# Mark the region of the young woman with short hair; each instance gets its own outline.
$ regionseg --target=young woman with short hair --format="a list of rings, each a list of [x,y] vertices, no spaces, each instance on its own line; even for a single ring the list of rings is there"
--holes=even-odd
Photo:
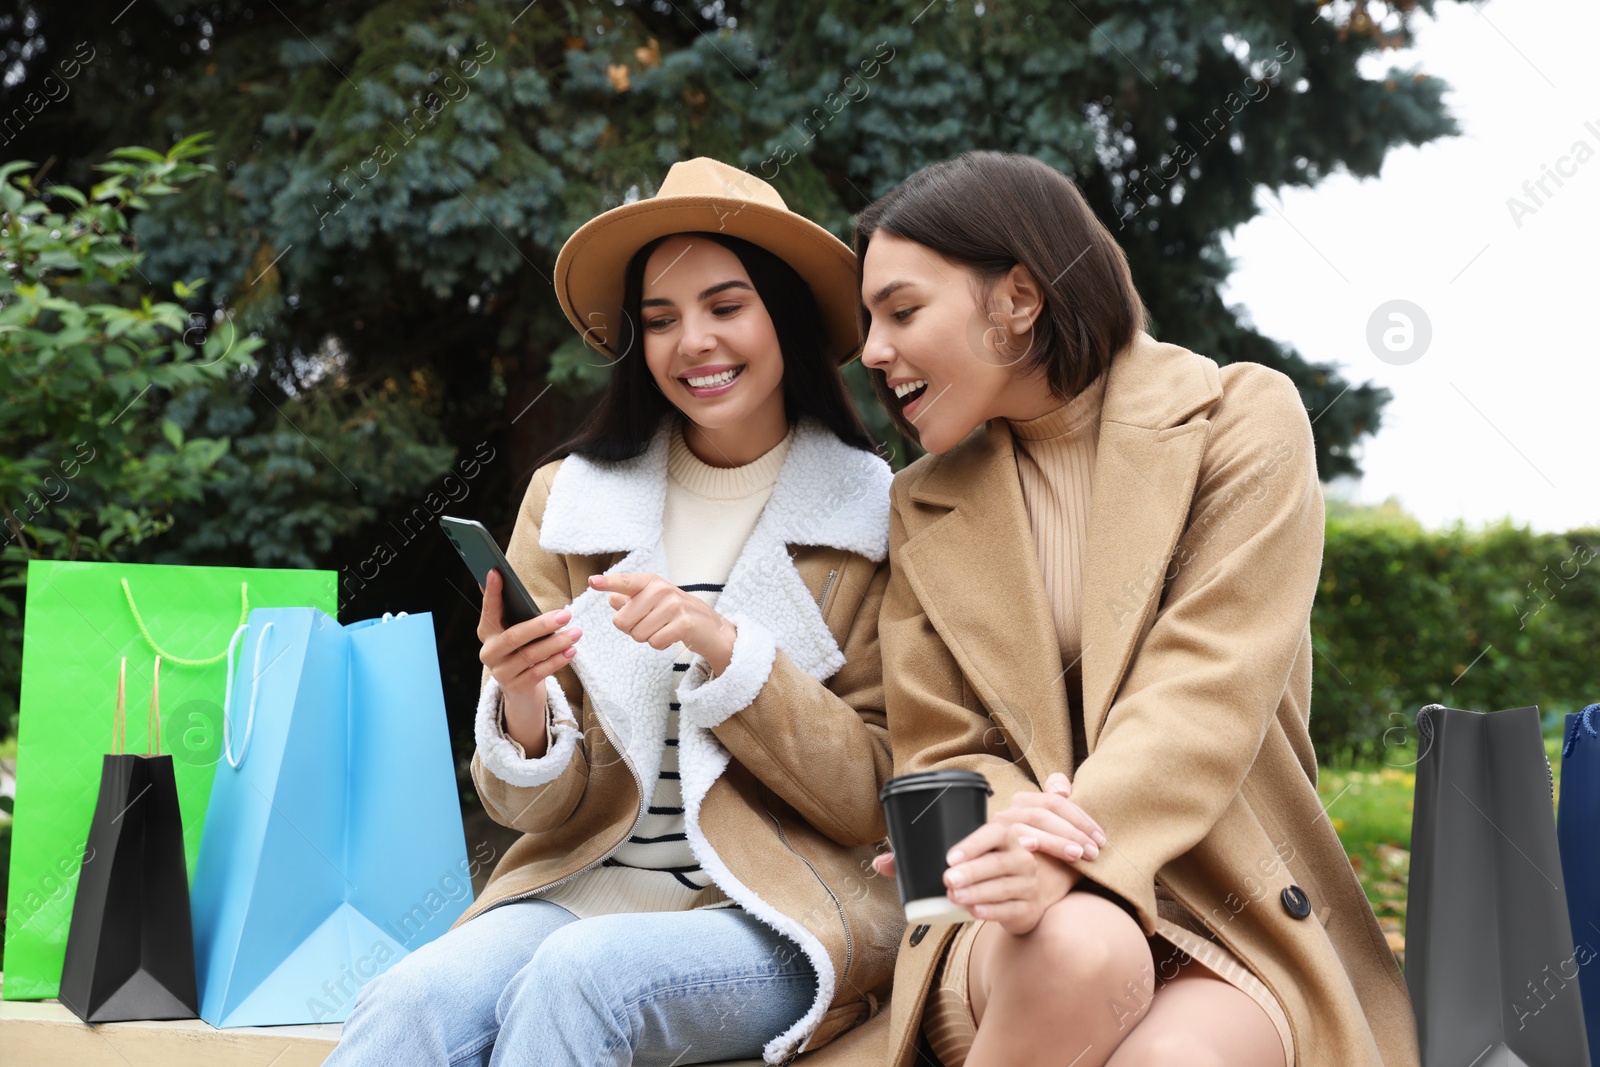
[[[1230,1067],[1411,1067],[1419,1058],[1405,982],[1315,790],[1316,763],[1307,729],[1313,651],[1308,621],[1320,571],[1324,513],[1309,419],[1289,378],[1260,364],[1218,362],[1151,336],[1123,253],[1068,178],[1031,157],[975,151],[921,170],[859,215],[855,241],[868,328],[862,360],[892,417],[930,453],[895,475],[890,526],[891,573],[879,626],[896,774],[958,767],[983,773],[993,787],[989,822],[953,850],[947,892],[978,921],[909,931],[897,964],[887,1063],[907,1067],[922,1032],[944,1067],[1223,1065]]]

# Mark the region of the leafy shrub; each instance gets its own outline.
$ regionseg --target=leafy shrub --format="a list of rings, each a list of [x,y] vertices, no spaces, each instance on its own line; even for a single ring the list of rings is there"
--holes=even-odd
[[[1416,757],[1391,752],[1415,739],[1415,711],[1429,702],[1484,712],[1536,704],[1545,712],[1546,725],[1600,697],[1600,672],[1592,655],[1600,640],[1600,529],[1545,535],[1504,522],[1474,531],[1458,525],[1432,532],[1392,508],[1360,509],[1330,507],[1322,580],[1312,619],[1316,656],[1310,729],[1321,762],[1345,765],[1356,759],[1402,764]]]
[[[177,424],[160,415],[167,398],[186,389],[222,381],[248,361],[259,340],[237,334],[228,322],[213,331],[196,326],[182,303],[154,299],[139,265],[143,255],[129,235],[129,215],[216,168],[190,160],[208,150],[193,136],[162,153],[138,147],[120,148],[99,169],[110,174],[87,193],[65,185],[34,186],[33,163],[19,160],[0,165],[0,430],[0,525],[6,537],[0,563],[0,738],[14,732],[20,676],[20,595],[27,559],[109,559],[169,528],[173,504],[201,499],[230,440],[186,435]],[[176,301],[192,298],[204,279],[171,285]]]

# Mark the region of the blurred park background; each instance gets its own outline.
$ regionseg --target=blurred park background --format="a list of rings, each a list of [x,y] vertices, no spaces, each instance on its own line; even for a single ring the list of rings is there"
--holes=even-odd
[[[1428,0],[931,1],[339,0],[83,0],[72,5],[5,0],[0,108],[0,518],[0,769],[14,753],[27,559],[325,568],[338,572],[342,621],[394,611],[433,612],[468,825],[486,833],[467,774],[478,678],[477,590],[434,525],[441,512],[481,520],[505,543],[536,458],[576,427],[606,376],[605,361],[583,348],[559,311],[548,279],[561,242],[596,212],[652,193],[672,161],[714,155],[773,182],[789,204],[848,241],[853,213],[921,166],[974,147],[1031,153],[1072,176],[1126,250],[1158,336],[1223,361],[1264,362],[1294,379],[1314,426],[1320,474],[1334,486],[1363,476],[1364,447],[1382,428],[1393,390],[1349,369],[1373,358],[1359,329],[1307,353],[1262,332],[1242,305],[1227,301],[1230,235],[1272,209],[1263,201],[1339,177],[1375,178],[1390,155],[1461,135],[1443,80],[1420,65],[1391,66],[1435,12]],[[1432,701],[1480,711],[1539,704],[1558,771],[1561,716],[1598,697],[1592,655],[1600,640],[1600,584],[1590,566],[1600,529],[1541,530],[1516,520],[1422,524],[1395,502],[1358,504],[1330,491],[1311,724],[1325,801],[1396,949],[1401,951],[1417,708]],[[919,452],[892,432],[855,364],[847,372],[861,411],[900,468]],[[1452,462],[1444,443],[1390,484]],[[0,799],[0,866],[6,861],[6,800]]]

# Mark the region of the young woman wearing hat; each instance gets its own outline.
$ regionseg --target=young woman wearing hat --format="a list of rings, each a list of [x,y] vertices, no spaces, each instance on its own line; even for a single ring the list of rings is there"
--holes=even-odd
[[[898,961],[884,1063],[910,1065],[921,1033],[945,1067],[1037,1064],[1405,1067],[1418,1063],[1414,1018],[1404,980],[1315,790],[1316,764],[1307,729],[1313,649],[1308,620],[1319,576],[1324,516],[1309,419],[1289,378],[1259,364],[1217,362],[1151,336],[1123,254],[1069,179],[1030,157],[976,152],[928,167],[867,208],[856,221],[861,293],[870,324],[862,352],[881,402],[930,454],[895,476],[890,518],[891,572],[879,623],[896,773],[958,768],[983,772],[993,788],[989,823],[955,846],[945,883],[978,922],[909,930]]]
[[[890,771],[875,623],[886,575],[889,470],[851,407],[837,366],[854,356],[858,326],[853,253],[823,229],[791,212],[766,182],[703,157],[673,165],[657,196],[610,210],[580,228],[559,252],[555,290],[569,319],[615,366],[601,402],[576,436],[534,472],[509,543],[508,560],[545,615],[502,628],[500,576],[489,576],[479,628],[485,666],[471,773],[494,819],[524,833],[500,861],[480,897],[445,936],[416,950],[361,992],[329,1067],[370,1064],[689,1064],[763,1055],[770,1064],[829,1043],[879,1011],[904,923],[893,884],[872,871],[874,846],[886,833],[876,793]]]

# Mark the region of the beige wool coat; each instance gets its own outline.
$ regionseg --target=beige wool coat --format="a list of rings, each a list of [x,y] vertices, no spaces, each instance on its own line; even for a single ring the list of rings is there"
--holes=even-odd
[[[1307,728],[1314,652],[1308,622],[1323,555],[1324,512],[1308,417],[1289,378],[1262,365],[1217,363],[1142,333],[1113,359],[1104,395],[1082,585],[1082,680],[1087,750],[1074,773],[1072,798],[1103,827],[1109,841],[1096,858],[1076,861],[1077,871],[1130,901],[1147,936],[1171,927],[1156,898],[1157,884],[1194,914],[1277,996],[1290,1020],[1298,1067],[1417,1067],[1415,1020],[1404,979],[1315,789],[1317,767]],[[1007,422],[995,418],[946,454],[924,456],[894,478],[890,524],[891,573],[879,625],[895,773],[959,767],[983,772],[994,788],[990,812],[1074,761],[1060,650],[1036,555]],[[879,1063],[911,1065],[928,988],[955,926],[917,927],[901,943],[889,1013],[856,1038],[882,1040]]]
[[[557,724],[546,751],[508,782],[485,768],[483,753],[507,742],[498,729],[498,685],[485,670],[472,772],[482,802],[495,821],[524,832],[498,863],[482,893],[455,925],[598,864],[628,838],[642,816],[659,768],[668,700],[680,701],[679,759],[688,841],[703,869],[741,908],[798,942],[818,974],[817,996],[806,1015],[768,1041],[763,1056],[774,1065],[824,1045],[881,1012],[905,922],[893,882],[876,875],[870,860],[887,832],[876,793],[891,771],[877,639],[878,608],[888,576],[886,565],[889,470],[882,458],[848,446],[809,416],[800,420],[771,495],[720,592],[716,609],[738,628],[730,664],[717,678],[673,670],[673,649],[656,650],[614,627],[607,594],[586,585],[593,573],[667,572],[661,533],[667,459],[666,421],[640,457],[607,465],[574,454],[534,472],[506,556],[541,610],[568,606],[582,634],[573,662],[553,676]]]

